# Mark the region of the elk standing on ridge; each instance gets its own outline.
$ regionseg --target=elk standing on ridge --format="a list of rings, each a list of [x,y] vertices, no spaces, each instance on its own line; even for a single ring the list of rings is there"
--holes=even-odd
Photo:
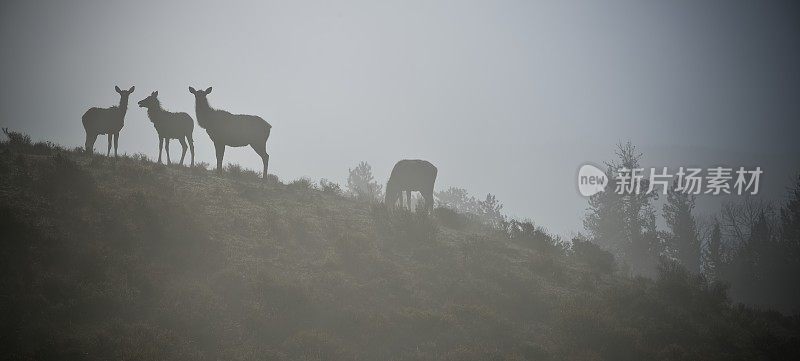
[[[190,93],[194,94],[196,103],[196,115],[199,126],[205,129],[215,146],[218,172],[222,172],[222,163],[226,146],[239,147],[250,145],[257,154],[263,159],[263,176],[266,180],[269,158],[266,150],[266,143],[271,131],[271,125],[258,116],[234,114],[221,110],[211,108],[206,97],[212,91],[211,86],[205,90],[196,90],[189,86]]]
[[[404,190],[408,199],[409,208],[410,206],[411,191],[419,191],[425,200],[426,211],[430,212],[433,208],[434,201],[433,194],[434,185],[438,171],[436,167],[428,161],[415,159],[416,160],[402,160],[396,163],[392,170],[389,180],[386,187],[385,202],[390,211],[394,208],[397,201]]]
[[[82,117],[82,122],[86,132],[85,151],[92,154],[94,149],[94,144],[98,135],[103,134],[108,134],[108,144],[107,157],[110,153],[113,138],[115,157],[117,156],[118,141],[119,133],[124,125],[124,118],[127,110],[129,97],[134,90],[135,86],[126,91],[115,85],[115,89],[120,95],[120,101],[118,106],[113,106],[109,108],[101,108],[93,107],[86,111]]]
[[[191,154],[191,166],[194,166],[194,147],[192,135],[194,121],[186,112],[173,113],[162,108],[161,104],[157,97],[159,92],[154,90],[151,95],[138,102],[138,106],[147,108],[147,115],[155,127],[159,138],[159,152],[158,163],[162,163],[162,150],[166,141],[166,153],[167,163],[171,165],[169,151],[169,143],[171,139],[178,139],[182,147],[182,152],[180,164],[183,165],[184,160],[187,149],[187,141]]]

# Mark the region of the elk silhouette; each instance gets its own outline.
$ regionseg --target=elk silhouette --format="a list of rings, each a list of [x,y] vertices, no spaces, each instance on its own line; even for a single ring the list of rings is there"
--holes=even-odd
[[[108,134],[108,145],[107,156],[110,155],[113,137],[114,152],[116,158],[117,154],[119,132],[124,127],[124,118],[127,110],[129,97],[131,93],[135,90],[135,85],[126,91],[115,86],[116,92],[120,94],[120,101],[118,106],[113,106],[109,108],[103,108],[93,107],[86,111],[82,117],[82,122],[86,133],[85,150],[88,153],[93,153],[95,141],[98,135],[103,134]]]
[[[182,153],[180,161],[181,166],[183,164],[187,149],[187,141],[191,156],[191,166],[194,166],[194,146],[192,136],[194,121],[186,112],[170,112],[164,109],[157,97],[159,92],[154,90],[151,95],[138,102],[139,107],[147,108],[147,114],[157,131],[159,139],[159,151],[158,162],[162,163],[162,150],[166,142],[166,153],[167,163],[171,164],[169,152],[169,143],[171,139],[178,139],[182,147]]]
[[[410,196],[412,191],[419,191],[425,200],[426,211],[430,212],[433,208],[434,201],[433,194],[434,185],[438,171],[436,167],[429,162],[424,160],[415,159],[413,160],[401,160],[397,162],[393,168],[388,182],[387,183],[385,197],[385,203],[390,210],[394,208],[397,201],[401,196],[401,192],[405,191],[409,206],[410,208]]]
[[[212,86],[203,91],[189,87],[189,91],[195,96],[197,124],[206,130],[214,145],[216,151],[217,171],[221,173],[223,159],[226,146],[236,147],[249,146],[263,159],[263,176],[266,180],[268,168],[269,156],[266,150],[266,143],[271,131],[271,125],[260,117],[251,115],[232,114],[227,111],[211,108],[208,102],[207,96],[212,90]]]

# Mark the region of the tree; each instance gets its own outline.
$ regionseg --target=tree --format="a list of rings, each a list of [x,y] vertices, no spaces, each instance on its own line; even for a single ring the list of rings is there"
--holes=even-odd
[[[478,214],[479,206],[479,201],[469,194],[466,189],[454,187],[450,187],[446,190],[435,193],[439,205],[449,208],[462,213],[467,213]]]
[[[724,203],[719,217],[722,235],[723,240],[734,248],[738,248],[747,242],[750,238],[750,234],[759,218],[763,215],[768,216],[773,214],[773,207],[769,202],[759,199],[751,197],[747,197],[742,200],[737,202],[728,202]]]
[[[728,277],[731,283],[731,291],[732,295],[742,301],[752,304],[764,304],[769,297],[767,295],[772,287],[767,285],[775,279],[769,270],[772,262],[779,261],[770,249],[772,245],[772,231],[769,224],[766,212],[762,211],[757,216],[750,229],[746,241],[740,244],[731,262],[731,269]]]
[[[639,189],[608,189],[589,198],[589,208],[584,223],[584,227],[594,241],[610,250],[616,257],[629,265],[634,272],[645,275],[654,275],[662,249],[662,243],[656,228],[655,215],[652,202],[659,195],[655,192],[648,193],[649,181],[641,178]],[[617,179],[617,175],[625,170],[637,169],[642,155],[630,141],[618,144],[615,153],[618,159],[606,163],[608,179]]]
[[[789,198],[776,215],[775,209],[769,202],[749,197],[740,202],[725,204],[720,215],[721,220],[720,231],[723,244],[729,244],[725,260],[714,270],[718,277],[730,284],[731,296],[740,302],[779,309],[785,312],[800,312],[800,290],[796,286],[796,278],[800,271],[800,242],[798,238],[800,222],[800,178],[796,186],[790,190]],[[713,244],[709,244],[710,251]]]
[[[669,250],[674,254],[676,259],[689,271],[695,273],[699,273],[700,269],[700,260],[701,256],[700,245],[697,223],[692,213],[695,205],[695,196],[680,190],[677,178],[667,193],[667,201],[663,207],[663,215],[670,232],[666,239],[668,244]]]
[[[354,195],[357,199],[367,201],[379,201],[382,197],[382,186],[375,181],[372,172],[371,166],[366,162],[362,160],[356,168],[348,170],[349,174],[347,182],[347,187],[350,193]]]
[[[478,201],[478,214],[483,217],[490,222],[494,223],[503,219],[503,216],[501,212],[503,205],[500,201],[497,200],[495,196],[489,193],[484,201]]]
[[[781,237],[783,242],[785,242],[792,258],[800,263],[800,175],[798,176],[797,182],[794,188],[790,189],[789,201],[781,208]]]
[[[796,278],[800,273],[800,175],[798,175],[797,183],[789,192],[789,200],[781,207],[780,216],[780,224],[779,251],[783,258],[783,267],[776,271],[780,279],[780,283],[777,288],[783,292],[780,295],[785,308],[793,312],[798,312],[800,307],[800,290],[796,285]]]
[[[703,259],[703,269],[708,279],[715,282],[722,280],[722,275],[724,266],[722,237],[720,225],[718,221],[714,220],[708,240]]]

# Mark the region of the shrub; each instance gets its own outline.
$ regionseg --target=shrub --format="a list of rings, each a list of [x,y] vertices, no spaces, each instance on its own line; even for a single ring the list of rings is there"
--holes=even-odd
[[[300,191],[304,191],[313,190],[314,186],[310,179],[305,177],[303,177],[295,180],[288,184],[288,188],[293,190]]]
[[[143,153],[136,153],[129,157],[132,159],[132,160],[137,162],[144,163],[150,162],[150,161],[147,155]]]
[[[602,249],[601,247],[590,241],[577,238],[574,238],[572,242],[571,254],[577,261],[586,265],[592,273],[597,275],[602,274],[608,274],[613,273],[616,269],[616,264],[613,255],[609,252]]]
[[[237,163],[229,163],[223,168],[228,174],[231,178],[240,179],[255,179],[260,177],[260,173],[253,170],[249,169],[243,167]]]
[[[450,187],[444,191],[435,192],[438,204],[443,207],[449,208],[462,213],[469,213],[478,214],[479,205],[477,200],[467,192],[467,190],[463,188],[454,187]]]
[[[64,151],[64,148],[56,144],[49,141],[45,141],[43,142],[36,142],[32,147],[32,153],[35,154],[42,154],[40,155],[51,154],[57,151]]]
[[[93,177],[83,169],[63,152],[58,152],[52,158],[52,167],[42,174],[36,183],[39,189],[45,193],[53,196],[77,200],[82,200],[96,189]]]
[[[231,176],[235,178],[241,177],[241,176],[243,172],[243,168],[237,163],[228,163],[224,168],[225,172],[226,172]]]
[[[558,237],[551,236],[544,228],[535,226],[531,221],[519,221],[513,219],[509,221],[502,219],[497,223],[502,232],[503,231],[509,240],[516,241],[530,248],[546,252],[552,252],[562,254],[565,252],[564,245]]]
[[[319,180],[319,187],[321,191],[327,194],[332,194],[338,196],[342,196],[342,189],[340,185],[334,182],[331,182],[324,178]]]
[[[209,164],[206,162],[196,162],[194,166],[190,170],[192,174],[199,175],[206,174],[208,170]]]
[[[283,183],[281,181],[280,179],[277,175],[273,174],[267,174],[265,177],[265,182],[271,184],[279,185]]]
[[[456,229],[461,229],[465,228],[470,221],[468,217],[464,215],[459,213],[452,209],[444,207],[439,207],[434,209],[434,214],[436,218],[444,225],[451,228]]]
[[[8,143],[12,146],[18,147],[23,146],[31,146],[32,143],[29,135],[22,133],[13,131],[9,131],[8,128],[2,128],[3,133],[8,137]]]

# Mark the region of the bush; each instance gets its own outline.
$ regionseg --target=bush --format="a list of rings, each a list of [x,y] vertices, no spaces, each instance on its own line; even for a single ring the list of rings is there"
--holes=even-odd
[[[292,190],[301,191],[306,191],[313,190],[314,186],[310,179],[305,177],[304,177],[297,179],[288,184],[288,188]]]
[[[467,192],[467,190],[463,188],[454,187],[450,187],[444,191],[435,192],[437,202],[440,206],[452,209],[458,212],[465,213],[479,214],[479,205],[477,200]]]
[[[282,183],[280,179],[277,175],[273,174],[267,174],[264,180],[266,183],[278,185],[282,184]]]
[[[224,170],[231,176],[235,178],[240,178],[243,173],[243,167],[241,167],[237,162],[236,164],[232,163],[228,163],[228,164],[224,166]]]
[[[535,226],[531,221],[519,221],[513,219],[509,221],[502,219],[498,223],[501,230],[509,240],[516,241],[530,248],[545,252],[563,254],[565,250],[564,246],[559,238],[550,235],[544,228]]]
[[[606,251],[591,241],[575,238],[572,242],[571,254],[577,261],[586,265],[593,274],[597,275],[613,273],[616,269],[616,264],[613,256],[610,252]]]
[[[2,128],[3,133],[8,137],[8,143],[12,146],[16,147],[25,146],[31,146],[32,143],[29,135],[22,133],[13,131],[9,131],[8,128]]]
[[[470,220],[467,216],[459,213],[452,209],[444,207],[439,207],[434,209],[434,214],[436,218],[444,225],[451,228],[456,229],[463,229],[469,224]]]
[[[338,183],[331,182],[324,178],[319,180],[319,187],[322,192],[328,194],[332,194],[337,196],[341,196],[343,192],[341,187]]]
[[[47,154],[51,154],[54,152],[60,151],[62,152],[66,150],[62,147],[49,141],[42,142],[36,142],[32,147],[32,154],[39,154],[43,155]]]
[[[192,166],[190,170],[192,174],[197,175],[202,175],[207,173],[208,171],[209,164],[206,162],[196,162],[193,167]]]
[[[130,157],[133,161],[143,163],[151,162],[148,156],[146,154],[142,153],[136,153],[130,156]]]
[[[228,163],[224,168],[225,172],[232,178],[239,179],[256,179],[261,177],[260,172],[249,169],[243,167],[237,163]]]
[[[37,188],[46,194],[56,197],[76,201],[85,200],[85,197],[93,193],[96,188],[94,181],[90,174],[83,170],[76,162],[71,159],[63,152],[58,152],[52,158],[52,167],[50,167],[37,179],[36,184]]]

